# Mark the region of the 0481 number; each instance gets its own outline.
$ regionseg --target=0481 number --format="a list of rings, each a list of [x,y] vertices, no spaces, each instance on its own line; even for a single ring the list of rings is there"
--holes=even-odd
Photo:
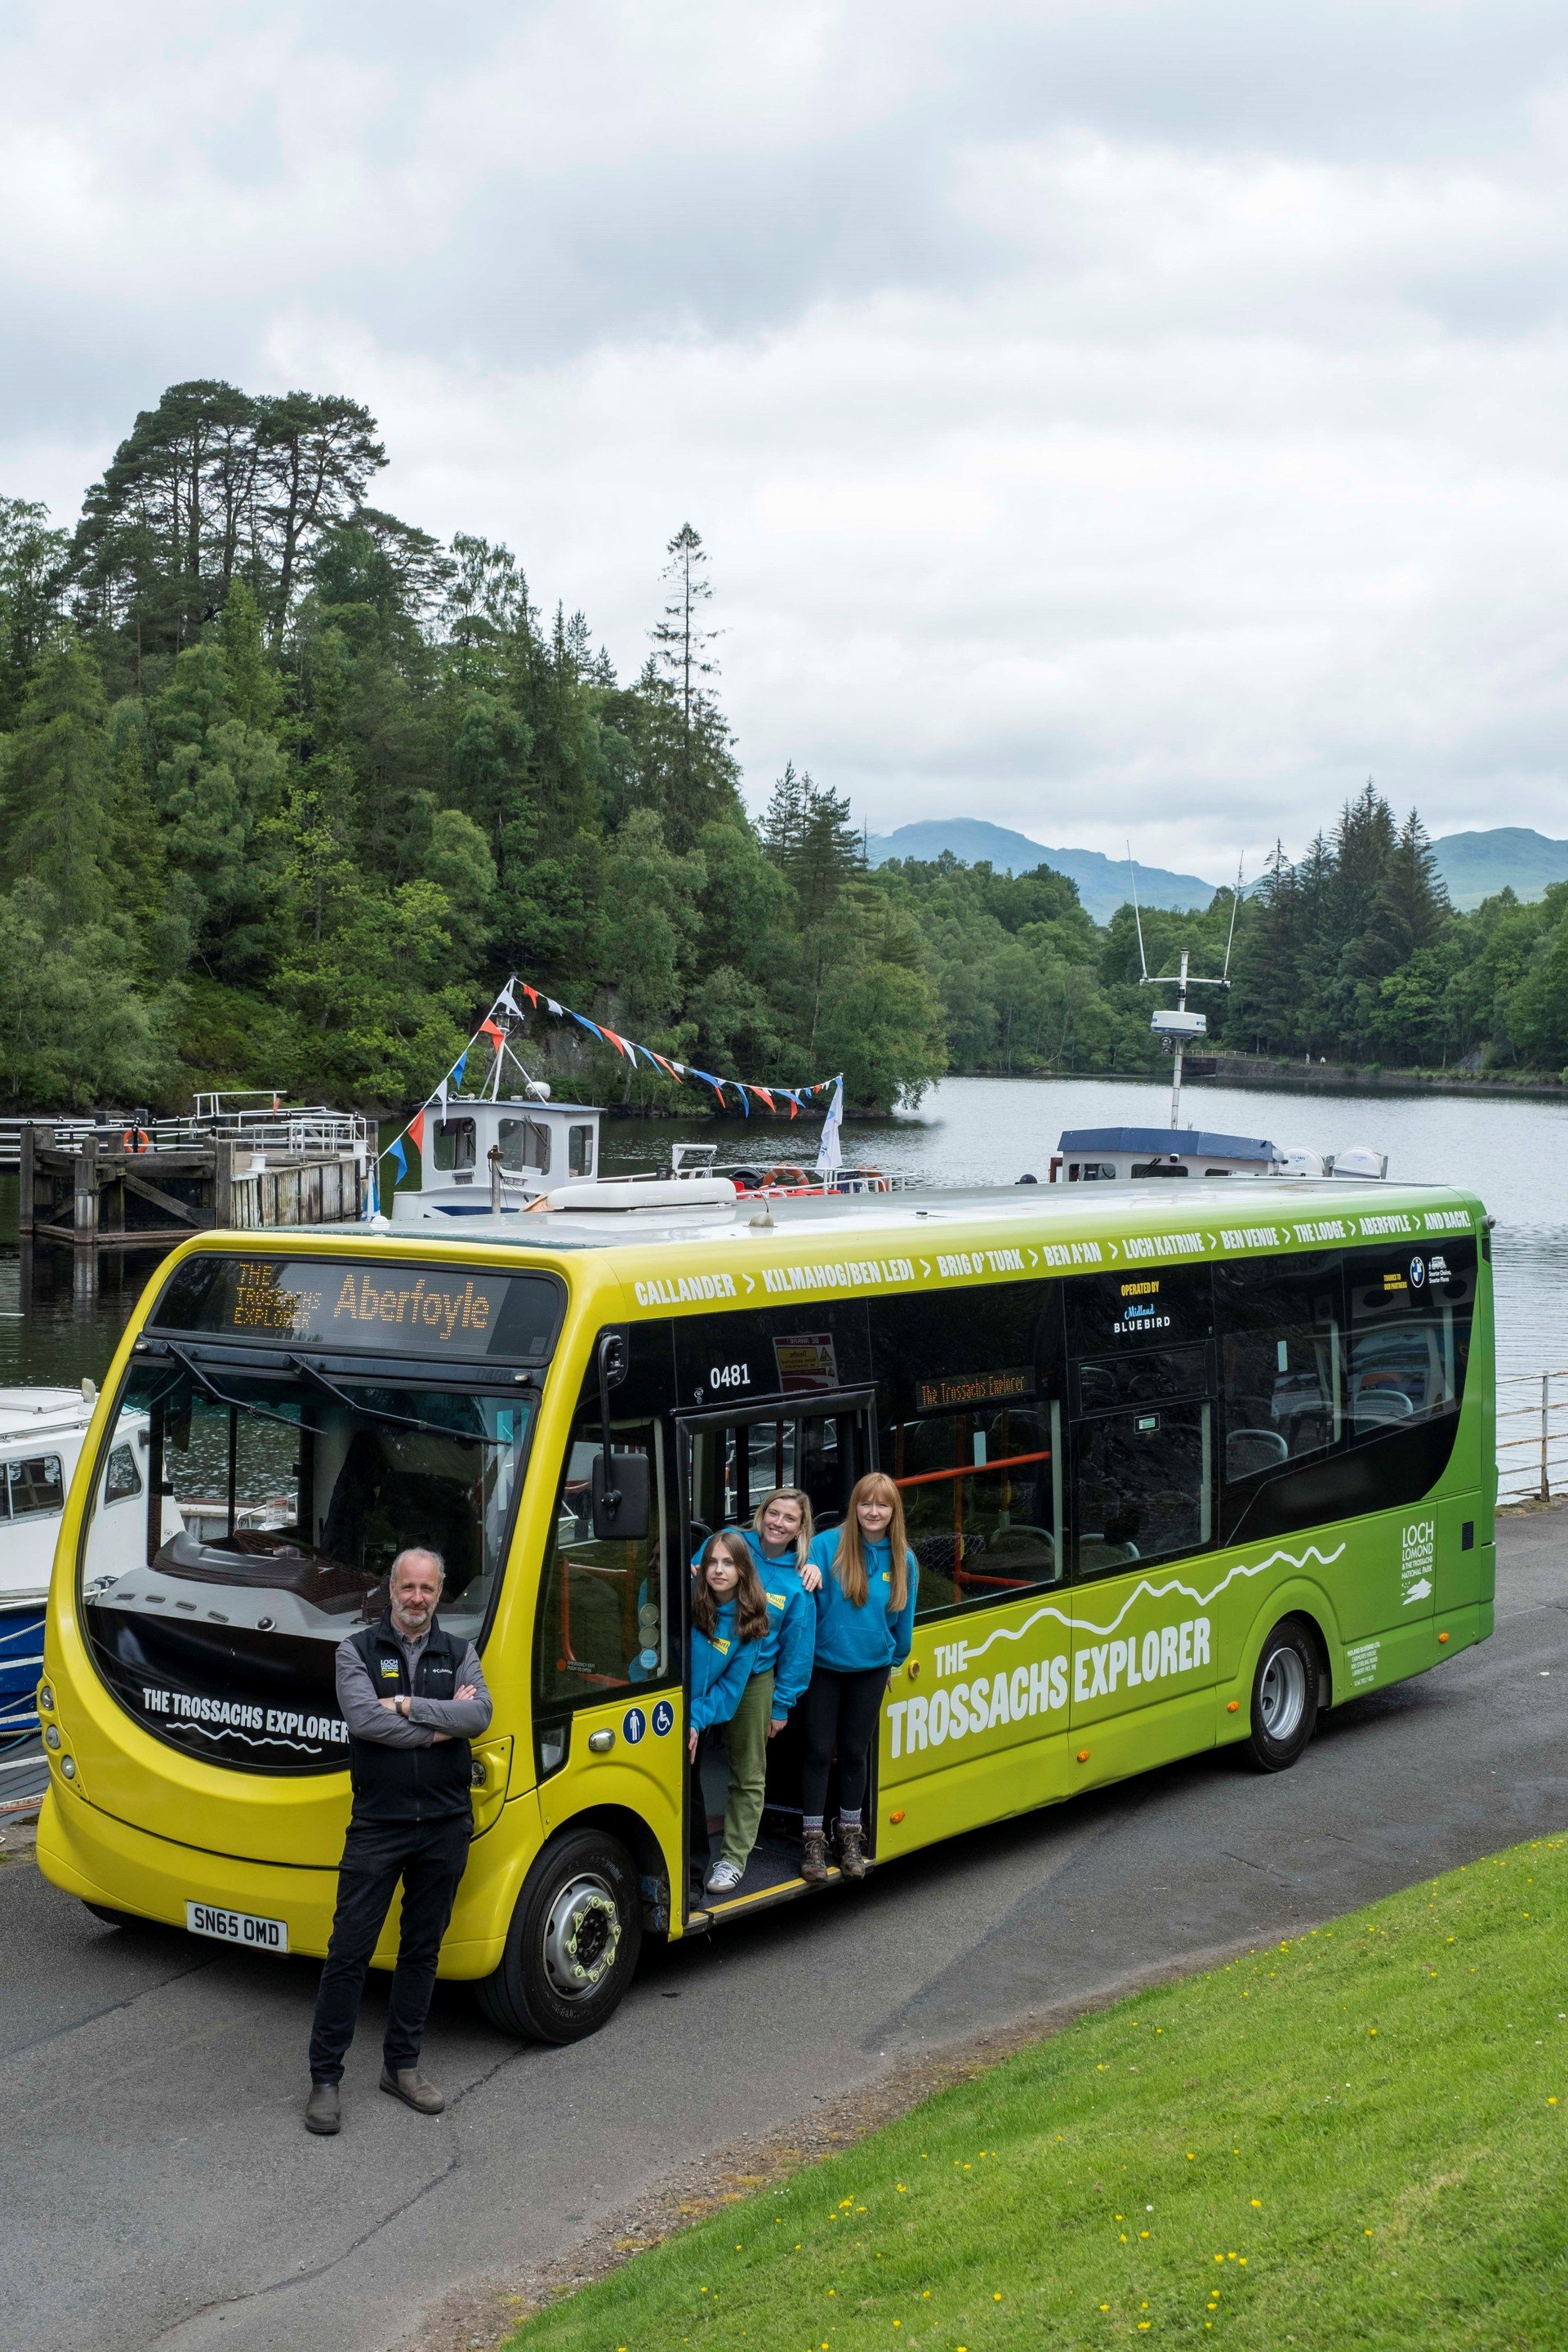
[[[713,1390],[733,1390],[750,1386],[750,1368],[746,1363],[712,1366],[710,1371],[710,1387]]]

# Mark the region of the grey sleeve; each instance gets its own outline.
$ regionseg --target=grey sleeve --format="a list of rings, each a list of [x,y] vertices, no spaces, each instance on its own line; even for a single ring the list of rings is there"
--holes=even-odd
[[[432,1733],[418,1723],[381,1706],[369,1672],[351,1639],[345,1639],[336,1650],[335,1678],[339,1706],[352,1736],[396,1748],[424,1748],[432,1744]]]
[[[427,1726],[460,1739],[472,1739],[487,1731],[492,1716],[492,1703],[477,1652],[470,1642],[457,1675],[457,1685],[473,1684],[477,1694],[471,1701],[440,1700],[416,1696],[410,1702],[409,1720],[410,1726]]]

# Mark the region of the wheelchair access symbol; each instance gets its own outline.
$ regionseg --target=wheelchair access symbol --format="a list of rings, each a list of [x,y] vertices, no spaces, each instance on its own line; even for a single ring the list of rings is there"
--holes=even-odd
[[[647,1716],[641,1708],[635,1706],[628,1708],[623,1719],[623,1735],[629,1745],[638,1744],[646,1735],[647,1725]]]
[[[654,1708],[652,1717],[652,1727],[656,1736],[664,1737],[671,1730],[675,1719],[673,1707],[668,1700],[660,1700]]]

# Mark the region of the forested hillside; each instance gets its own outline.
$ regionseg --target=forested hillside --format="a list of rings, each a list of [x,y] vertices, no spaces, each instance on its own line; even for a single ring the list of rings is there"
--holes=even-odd
[[[689,525],[669,541],[641,671],[620,679],[581,614],[542,611],[513,552],[478,535],[441,542],[371,502],[385,455],[369,413],[341,396],[257,397],[208,382],[176,385],[138,420],[68,531],[25,499],[0,501],[0,1098],[39,1109],[104,1101],[175,1106],[196,1087],[273,1085],[344,1103],[389,1106],[424,1097],[510,970],[664,1053],[719,1072],[800,1084],[842,1068],[852,1105],[912,1101],[942,1068],[1156,1068],[1131,908],[1098,928],[1061,875],[1005,876],[948,858],[867,868],[846,800],[790,767],[759,822],[748,815],[719,694],[706,551]],[[1430,1065],[1467,1055],[1556,1069],[1568,1060],[1568,884],[1527,908],[1504,896],[1461,918],[1448,908],[1417,818],[1400,827],[1371,785],[1295,867],[1279,855],[1239,911],[1232,994],[1205,999],[1219,1040],[1240,1049]],[[559,1029],[536,1055],[609,1101],[682,1100],[674,1084]],[[1191,944],[1200,971],[1219,970],[1232,910],[1225,891],[1204,915],[1144,914],[1151,970]]]

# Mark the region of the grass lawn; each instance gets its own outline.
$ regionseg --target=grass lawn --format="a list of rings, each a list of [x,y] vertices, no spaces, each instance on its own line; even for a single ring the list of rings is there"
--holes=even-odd
[[[837,2156],[718,2213],[536,2315],[512,2339],[515,2352],[984,2352],[1131,2344],[1252,2347],[1547,2347],[1568,2343],[1568,1836],[1554,1836],[1473,1864],[1337,1922],[1094,2015],[928,2102]]]

